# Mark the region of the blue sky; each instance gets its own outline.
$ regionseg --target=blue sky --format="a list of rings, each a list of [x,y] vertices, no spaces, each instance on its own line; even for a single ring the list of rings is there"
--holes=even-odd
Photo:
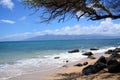
[[[20,0],[0,0],[0,34],[0,41],[16,40],[20,40],[31,37],[40,35],[44,35],[48,34],[53,35],[86,35],[90,34],[92,35],[96,34],[101,35],[106,35],[119,36],[120,32],[120,19],[115,20],[107,19],[103,20],[95,21],[88,20],[85,18],[84,17],[80,19],[80,21],[75,20],[77,19],[71,19],[67,21],[58,23],[57,20],[53,20],[52,22],[48,24],[44,23],[37,23],[41,20],[39,16],[39,12],[35,13],[36,14],[30,15],[35,11],[31,9],[30,9],[26,6],[21,3]]]

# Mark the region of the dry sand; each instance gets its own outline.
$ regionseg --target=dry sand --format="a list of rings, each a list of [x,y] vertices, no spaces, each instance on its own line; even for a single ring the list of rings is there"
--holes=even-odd
[[[89,59],[87,58],[82,61],[78,62],[76,62],[76,64],[79,63],[83,63],[84,61],[88,61],[89,64],[85,66],[80,67],[74,66],[70,66],[64,69],[50,74],[42,80],[120,80],[120,73],[108,73],[108,71],[109,70],[105,69],[95,74],[92,74],[87,76],[83,76],[81,72],[82,72],[82,69],[91,64],[94,64],[98,59],[101,55],[94,55],[98,58],[94,59]],[[105,57],[109,57],[111,55],[104,55]]]
[[[58,79],[63,80],[73,80],[71,79],[62,79],[65,78],[70,78],[70,76],[73,77],[71,76],[76,76],[77,77],[78,76],[79,77],[83,68],[85,68],[87,65],[85,66],[78,67],[76,66],[69,66],[61,70],[54,72],[50,74],[47,74],[49,75],[45,78],[43,79],[46,80],[58,80],[56,79],[60,80]],[[78,61],[73,64],[74,65],[80,63],[82,63],[88,61],[88,65],[90,64],[93,64],[95,62],[97,62],[95,61],[99,58],[95,59],[86,59],[88,58],[84,59],[84,61],[79,61],[81,62]]]

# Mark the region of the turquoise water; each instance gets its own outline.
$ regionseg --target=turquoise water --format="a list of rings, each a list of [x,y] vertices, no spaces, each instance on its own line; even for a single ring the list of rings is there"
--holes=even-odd
[[[57,52],[58,51],[63,51],[61,52],[73,49],[88,49],[92,47],[99,47],[97,48],[106,47],[116,47],[120,45],[120,39],[99,39],[101,40],[95,39],[97,40],[93,39],[89,39],[91,40],[63,40],[59,41],[61,40],[56,41],[58,40],[52,41],[53,40],[49,41],[30,41],[26,42],[28,41],[11,42],[0,42],[0,60],[3,60],[1,61],[0,62],[2,62],[4,60],[16,58],[21,59],[19,58],[34,57],[38,55],[42,55],[53,54]]]
[[[120,45],[120,39],[85,39],[81,40],[59,40],[41,41],[25,41],[7,42],[0,42],[0,79],[6,80],[7,79],[11,77],[12,77],[26,73],[33,72],[39,70],[45,70],[49,68],[46,66],[53,67],[57,67],[62,64],[64,64],[64,61],[69,59],[72,61],[70,62],[84,58],[85,57],[81,55],[81,51],[79,54],[68,54],[67,51],[69,50],[76,49],[80,49],[80,51],[84,50],[88,50],[89,48],[96,47],[101,49],[106,49],[112,47],[119,47]],[[56,60],[53,58],[57,56],[61,57],[60,58],[59,60]],[[55,65],[50,65],[53,64]]]

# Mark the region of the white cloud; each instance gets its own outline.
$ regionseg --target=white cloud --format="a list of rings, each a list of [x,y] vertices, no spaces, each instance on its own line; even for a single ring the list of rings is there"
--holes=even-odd
[[[21,20],[21,21],[26,19],[26,16],[22,16],[19,20]]]
[[[119,36],[120,32],[120,24],[117,24],[113,23],[111,19],[106,19],[105,21],[99,22],[101,23],[97,26],[92,25],[94,26],[83,26],[79,25],[71,26],[70,28],[70,26],[59,29],[53,30],[46,30],[41,32],[37,32],[33,34],[35,35],[44,35],[48,34],[53,35],[89,35],[89,34],[93,35],[97,34],[95,35],[99,35],[114,36]]]
[[[11,1],[13,0],[0,0],[0,5],[7,8],[12,9],[13,9],[14,5],[15,4]]]
[[[100,35],[113,36],[119,36],[120,32],[120,23],[116,24],[118,23],[113,23],[111,19],[107,19],[101,22],[100,23],[98,26],[93,26],[95,25],[91,26],[83,26],[79,25],[71,26],[71,27],[69,26],[61,28],[62,29],[48,30],[40,31],[36,30],[32,32],[27,32],[18,34],[14,34],[6,36],[0,38],[0,40],[11,40],[9,39],[14,40],[20,40],[31,37],[35,36],[44,35],[90,35],[88,34],[94,35],[98,35],[96,34]]]
[[[4,20],[0,20],[1,23],[13,24],[16,22],[11,20],[6,20],[2,19]]]
[[[120,23],[118,24],[113,23],[111,19],[106,19],[104,22],[103,20],[97,28],[96,26],[96,31],[93,33],[99,34],[106,35],[119,36],[120,32]]]

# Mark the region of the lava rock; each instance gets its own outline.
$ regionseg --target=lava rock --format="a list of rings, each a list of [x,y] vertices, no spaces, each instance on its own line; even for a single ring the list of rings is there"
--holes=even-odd
[[[95,57],[91,55],[92,56],[88,56],[88,58],[92,59],[96,59],[96,57]]]
[[[73,66],[78,66],[79,67],[83,66],[83,64],[79,63]]]
[[[94,54],[91,52],[86,52],[81,55],[90,56]]]
[[[75,49],[75,50],[68,51],[68,53],[74,53],[79,52],[79,49]]]
[[[120,52],[120,48],[116,48],[115,51],[116,52]]]
[[[100,50],[97,48],[90,48],[90,50]]]
[[[83,75],[95,74],[96,73],[102,70],[107,67],[106,64],[107,61],[106,60],[104,56],[101,56],[94,65],[90,65],[83,69],[82,71]]]
[[[108,50],[108,51],[104,53],[106,54],[115,54],[117,52],[114,50]]]
[[[96,73],[104,69],[105,67],[106,69],[106,65],[103,63],[98,63],[94,65],[90,65],[83,69],[82,71],[83,75],[95,74]]]
[[[66,64],[67,63],[70,61],[66,60]]]
[[[120,52],[120,48],[116,48],[113,50],[109,50],[106,52],[104,53],[107,54],[114,54]]]
[[[95,65],[97,63],[102,63],[107,64],[107,61],[105,57],[103,56],[102,56],[96,61]]]
[[[116,53],[114,54],[113,54],[107,59],[108,63],[110,60],[115,60],[119,58],[120,58],[120,54]]]
[[[120,72],[120,62],[116,60],[119,59],[120,59],[120,54],[116,53],[114,54],[112,54],[107,60],[107,62],[108,72],[112,73],[116,73]]]
[[[88,63],[89,62],[84,62],[83,65],[87,65]]]
[[[59,59],[61,57],[54,57],[54,59]]]
[[[87,75],[92,74],[94,70],[92,69],[94,69],[93,66],[94,65],[90,65],[86,67],[82,70],[82,74],[85,75]]]
[[[112,73],[116,73],[120,72],[120,62],[119,62],[116,60],[111,60],[107,63],[108,67],[108,72]]]

